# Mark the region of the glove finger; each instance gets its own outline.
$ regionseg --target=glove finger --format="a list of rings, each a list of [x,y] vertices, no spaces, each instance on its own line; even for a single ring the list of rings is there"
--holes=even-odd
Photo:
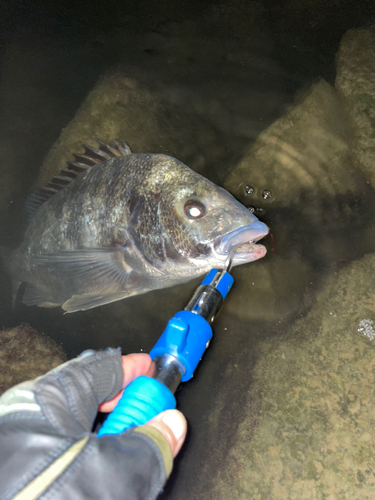
[[[122,366],[124,374],[124,379],[121,391],[113,398],[103,403],[99,406],[98,410],[102,412],[110,412],[114,409],[122,395],[124,388],[131,382],[136,378],[142,375],[146,374],[151,364],[151,359],[149,355],[145,353],[134,353],[122,357]]]
[[[103,402],[114,397],[121,389],[123,382],[122,358],[119,350],[109,349],[103,351],[86,351],[82,356],[68,362],[56,368],[35,382],[34,391],[38,404],[46,417],[55,427],[59,427],[59,432],[66,432],[71,435],[79,435],[83,430],[87,431],[91,430],[99,405]]]

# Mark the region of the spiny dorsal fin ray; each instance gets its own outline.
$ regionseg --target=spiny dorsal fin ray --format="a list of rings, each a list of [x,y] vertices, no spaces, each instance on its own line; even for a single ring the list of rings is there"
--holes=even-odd
[[[114,147],[121,153],[121,155],[125,156],[128,154],[132,153],[132,152],[129,146],[125,143],[122,146],[120,142],[115,139],[114,143]]]
[[[85,145],[84,146],[85,152],[85,156],[90,156],[93,158],[95,158],[101,162],[102,161],[108,160],[114,157],[105,151],[102,151],[100,148],[98,149]]]
[[[67,169],[61,169],[59,174],[52,179],[46,186],[39,189],[34,193],[29,196],[26,202],[26,210],[29,220],[33,217],[42,204],[43,204],[58,192],[62,190],[66,186],[80,174],[95,165],[120,156],[124,156],[132,152],[130,148],[125,142],[122,144],[115,139],[113,147],[105,142],[95,138],[100,148],[95,148],[90,146],[84,145],[84,154],[73,154],[75,161],[68,162]]]
[[[74,178],[79,174],[87,170],[89,167],[88,165],[83,163],[77,162],[67,162],[68,168],[69,169],[60,170],[60,173],[63,172],[65,173],[70,172],[72,175],[74,172],[75,176],[71,178]]]
[[[87,165],[90,166],[92,166],[103,161],[88,155],[80,154],[74,154],[73,156],[75,157],[76,161]]]
[[[119,141],[115,140],[114,142],[114,146],[113,147],[97,138],[95,138],[95,139],[99,145],[99,150],[105,152],[109,154],[111,158],[116,157],[123,155],[124,156],[128,154],[132,153],[132,151],[128,144],[124,142],[122,145]]]
[[[50,181],[47,185],[47,187],[56,190],[54,191],[59,191],[63,189],[66,186],[57,183],[51,182]]]
[[[50,186],[50,184],[62,186],[63,187],[70,183],[72,179],[72,177],[67,177],[63,175],[62,176],[61,173],[59,175],[54,177],[47,185],[48,186]]]

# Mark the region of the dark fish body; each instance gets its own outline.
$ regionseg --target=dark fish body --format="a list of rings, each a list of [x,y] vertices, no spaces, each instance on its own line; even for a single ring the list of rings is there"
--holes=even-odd
[[[133,154],[127,146],[117,147],[114,159],[106,153],[101,159],[101,151],[115,150],[101,143],[99,150],[89,149],[95,161],[84,155],[77,156],[78,162],[71,164],[82,167],[82,173],[71,175],[74,179],[66,180],[73,170],[63,172],[55,178],[51,188],[45,189],[33,205],[34,212],[22,244],[11,257],[10,268],[16,290],[23,281],[27,283],[23,301],[28,305],[51,307],[60,305],[68,312],[91,308],[130,296],[180,283],[205,273],[213,267],[222,267],[231,249],[235,247],[241,249],[235,253],[234,265],[255,260],[265,255],[264,246],[253,243],[268,233],[268,228],[228,193],[172,157],[154,154]]]

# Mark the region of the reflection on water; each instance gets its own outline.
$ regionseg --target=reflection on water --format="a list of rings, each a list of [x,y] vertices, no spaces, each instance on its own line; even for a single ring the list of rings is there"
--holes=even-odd
[[[334,59],[345,30],[368,23],[366,9],[351,10],[352,2],[346,2],[347,14],[337,17],[333,7],[321,6],[305,18],[295,2],[286,2],[283,12],[263,2],[249,5],[212,2],[206,4],[146,2],[129,9],[114,1],[115,16],[85,3],[53,9],[35,2],[31,8],[8,4],[1,73],[2,104],[0,151],[2,189],[0,193],[1,246],[17,247],[26,225],[23,210],[26,194],[59,170],[79,147],[94,135],[110,140],[114,135],[129,142],[135,151],[171,154],[212,180],[223,185],[270,227],[276,244],[268,240],[268,254],[263,260],[234,269],[235,286],[215,323],[215,337],[193,381],[184,385],[177,395],[180,409],[186,413],[190,426],[188,442],[176,465],[174,474],[164,493],[165,498],[209,498],[219,470],[226,468],[225,457],[236,452],[236,430],[241,422],[251,421],[247,429],[249,442],[258,422],[261,399],[253,368],[262,356],[265,343],[289,334],[296,319],[307,314],[326,282],[335,272],[374,249],[373,227],[374,215],[373,188],[359,155],[361,142],[352,130],[361,110],[372,103],[362,95],[360,105],[353,105],[353,93],[345,62],[351,51],[341,48],[336,88]],[[28,308],[19,303],[12,311],[9,280],[2,270],[0,291],[1,327],[11,327],[25,322],[61,344],[70,358],[86,348],[121,347],[125,352],[149,350],[164,328],[169,318],[186,304],[199,280],[171,289],[158,291],[85,312],[63,315],[60,309]],[[361,44],[370,43],[362,33]],[[361,67],[366,68],[365,55]]]

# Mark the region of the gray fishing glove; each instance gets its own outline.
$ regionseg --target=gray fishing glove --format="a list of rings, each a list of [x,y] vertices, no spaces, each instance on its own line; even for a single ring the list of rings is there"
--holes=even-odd
[[[0,500],[20,500],[47,499],[69,500],[82,499],[154,499],[158,495],[171,471],[173,459],[170,444],[158,430],[148,425],[131,429],[122,434],[98,437],[91,430],[100,404],[113,398],[123,388],[124,376],[120,350],[109,349],[101,352],[89,351],[34,380],[22,383],[5,392],[0,399]]]

